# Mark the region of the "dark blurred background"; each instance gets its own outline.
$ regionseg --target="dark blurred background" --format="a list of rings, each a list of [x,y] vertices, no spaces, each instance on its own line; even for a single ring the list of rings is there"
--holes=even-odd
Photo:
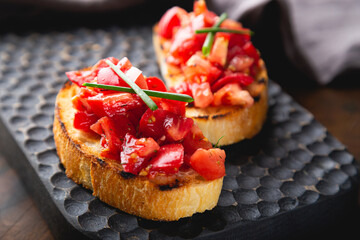
[[[259,49],[268,69],[269,77],[276,82],[298,102],[314,114],[315,118],[321,123],[336,137],[347,146],[356,159],[360,159],[360,31],[359,25],[360,21],[360,2],[352,0],[340,1],[327,0],[311,1],[277,0],[279,1],[247,0],[208,0],[208,8],[218,14],[227,10],[231,12],[230,17],[235,18],[254,31],[253,41],[255,46]],[[0,40],[2,34],[11,33],[22,35],[35,32],[64,31],[80,28],[102,29],[111,26],[152,26],[162,15],[166,10],[175,5],[180,6],[191,12],[193,4],[192,0],[85,0],[75,0],[71,1],[61,0],[0,0]],[[339,236],[360,233],[354,226],[359,222],[359,218],[347,221],[340,228],[328,229],[330,233]],[[28,222],[37,222],[37,226],[45,226],[32,203],[26,203],[24,212],[30,209],[33,218],[28,219]],[[29,226],[23,219],[18,226],[18,236],[25,236],[26,232],[20,229]],[[51,234],[45,228],[38,239],[46,239],[51,238]],[[341,47],[345,40],[351,39],[349,47],[334,51],[337,47]],[[340,66],[332,63],[339,59],[343,60]],[[17,181],[16,174],[10,172],[13,181]],[[21,190],[16,194],[25,194],[19,185],[15,185]],[[247,4],[242,5],[243,2],[252,2],[250,8]],[[323,49],[325,45],[325,50],[322,54],[316,48]],[[320,67],[313,68],[318,62]],[[330,55],[335,51],[339,55]],[[1,167],[5,166],[1,158]],[[304,31],[304,24],[309,27]],[[14,226],[9,231],[14,233]],[[3,222],[4,216],[0,216]]]

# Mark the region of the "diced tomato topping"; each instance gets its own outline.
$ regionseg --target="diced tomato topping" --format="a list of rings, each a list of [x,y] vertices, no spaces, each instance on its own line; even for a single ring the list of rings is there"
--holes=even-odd
[[[191,155],[192,154],[199,148],[208,149],[212,148],[212,144],[205,138],[202,132],[198,126],[194,124],[191,129],[189,133],[186,136],[183,141],[183,145],[186,153]]]
[[[125,72],[131,68],[132,66],[131,62],[129,60],[127,57],[123,57],[116,65],[119,67],[121,71]]]
[[[172,44],[170,48],[170,53],[174,58],[179,59],[180,64],[181,63],[185,63],[192,55],[201,50],[203,43],[203,42],[198,41],[198,38],[195,33],[191,26],[181,28],[175,33],[175,37],[173,39]],[[204,36],[203,39],[205,40]]]
[[[239,84],[235,83],[228,83],[216,92],[214,94],[214,99],[212,103],[213,106],[230,105],[238,105],[244,107],[249,107],[253,105],[254,101],[249,92],[240,88]]]
[[[190,59],[186,62],[186,64],[183,68],[184,74],[187,82],[195,82],[199,83],[204,82],[210,82],[210,83],[217,79],[222,73],[222,71],[215,66],[211,64],[209,60],[202,57],[201,53],[199,52],[196,54],[192,55]]]
[[[165,135],[165,131],[163,125],[166,115],[166,111],[159,109],[153,111],[149,108],[143,115],[140,121],[139,130],[142,135],[146,137],[150,137],[150,136],[156,140],[160,138]]]
[[[224,35],[218,36],[216,37],[210,54],[208,58],[210,62],[220,65],[222,67],[224,67],[226,63],[227,59],[228,46],[229,42],[229,37],[230,36],[222,34]]]
[[[184,149],[182,145],[180,144],[168,144],[160,147],[159,151],[158,151],[156,156],[150,161],[150,172],[153,172],[167,174],[173,174],[178,172],[181,165],[183,164],[184,160]]]
[[[79,111],[75,113],[74,122],[74,127],[77,129],[82,130],[86,132],[88,132],[91,130],[90,127],[92,125],[98,120],[98,118],[95,114],[91,113],[88,113],[84,111]]]
[[[148,89],[148,87],[144,77],[142,73],[139,69],[135,67],[132,67],[126,71],[125,74],[128,77],[136,83],[140,88],[144,89]],[[126,82],[121,79],[120,82],[124,82],[119,84],[122,86],[126,86],[129,87],[129,86]]]
[[[225,174],[225,168],[224,164],[226,155],[225,156],[225,151],[217,148],[213,149],[208,149],[208,150],[199,148],[195,151],[190,158],[190,163],[191,167],[207,180],[213,180],[224,176]]]
[[[211,90],[210,85],[208,82],[204,82],[199,84],[197,83],[193,83],[191,86],[192,93],[194,100],[194,104],[195,106],[200,108],[204,108],[210,105],[213,100],[213,94]]]
[[[100,156],[104,158],[108,158],[121,162],[122,170],[137,175],[147,176],[149,180],[157,184],[172,184],[179,169],[188,169],[191,165],[192,154],[196,153],[198,149],[209,149],[213,146],[203,135],[192,119],[185,117],[185,107],[187,103],[173,100],[151,97],[159,108],[154,111],[148,108],[138,95],[129,93],[106,90],[98,88],[81,87],[78,92],[72,99],[73,106],[76,110],[74,118],[74,128],[87,132],[91,131],[99,135],[102,148]],[[95,82],[109,85],[122,86],[126,84],[102,59],[90,69],[79,71],[78,79],[73,79],[75,84],[80,84],[87,81]],[[145,78],[140,70],[134,67],[126,57],[119,61],[114,58],[107,58],[115,64],[132,80],[142,88],[167,92],[166,86],[159,78],[153,77]],[[204,105],[208,99],[204,95],[211,94],[210,83],[214,70],[222,72],[205,59],[205,64],[209,64],[211,73],[200,77],[201,81],[197,83],[193,83],[194,87],[186,83],[181,91],[194,96],[197,104]],[[94,80],[87,76],[90,72],[95,75]]]
[[[149,90],[153,90],[158,91],[167,92],[167,89],[163,81],[156,77],[146,77],[146,82]]]
[[[97,77],[99,71],[103,68],[108,67],[108,66],[105,61],[105,59],[102,59],[92,67],[77,71],[74,71],[66,72],[66,74],[69,80],[76,84],[80,87],[82,87],[83,83],[87,82],[91,82],[94,81],[95,77]],[[119,63],[118,62],[117,58],[109,57],[111,58],[107,58],[107,59],[115,64]]]
[[[257,50],[251,42],[247,42],[243,47],[244,52],[250,57],[252,57],[254,60],[256,64],[257,62],[258,61],[260,57],[258,52]]]
[[[204,13],[207,12],[207,8],[206,4],[204,0],[197,0],[195,1],[194,2],[193,10],[195,14],[195,15],[199,15]]]
[[[170,141],[181,141],[189,132],[194,123],[192,119],[190,118],[183,117],[179,117],[175,114],[168,114],[164,120],[164,127],[166,131],[166,135],[169,140],[170,138]]]
[[[233,57],[229,63],[228,69],[232,71],[233,72],[243,72],[250,68],[254,61],[254,59],[245,55],[239,55],[234,57]]]
[[[159,108],[176,114],[180,116],[185,116],[185,112],[186,110],[185,105],[186,107],[186,102],[176,101],[177,100],[161,99],[155,99],[155,101],[157,105]]]
[[[109,157],[109,154],[112,158],[119,159],[120,157],[120,151],[124,137],[129,132],[133,134],[135,130],[131,123],[127,121],[127,118],[125,117],[122,118],[123,122],[119,120],[117,121],[111,118],[107,117],[103,117],[90,127],[93,131],[97,133],[101,133],[101,141],[102,145],[105,149],[101,152],[101,156]]]
[[[162,17],[159,22],[159,35],[165,38],[170,38],[172,37],[174,28],[180,26],[181,24],[180,18],[178,14],[180,10],[180,8],[175,6],[165,12],[165,13]]]
[[[243,87],[248,85],[252,83],[254,80],[252,77],[246,74],[242,73],[231,73],[231,74],[222,78],[218,80],[211,86],[211,90],[214,92],[215,92],[222,87],[228,83],[237,83],[241,86]]]
[[[151,157],[155,156],[160,147],[153,138],[143,138],[137,139],[129,133],[125,135],[125,139],[122,145],[121,157],[121,163],[124,167],[124,171],[129,172],[136,175],[145,167],[146,167]]]
[[[191,96],[192,96],[192,94],[191,90],[189,86],[189,83],[186,81],[185,81],[175,86],[170,88],[169,91],[172,92],[184,94]]]

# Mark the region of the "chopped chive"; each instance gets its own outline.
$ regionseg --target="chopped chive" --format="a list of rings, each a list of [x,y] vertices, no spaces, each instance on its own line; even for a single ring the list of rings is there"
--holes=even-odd
[[[207,28],[199,29],[195,31],[196,34],[205,33],[209,33],[224,32],[240,34],[246,34],[253,35],[253,32],[250,30],[241,30],[229,29],[217,27],[213,27],[211,28]]]
[[[194,100],[191,96],[183,94],[167,92],[156,91],[152,90],[143,90],[144,94],[145,93],[149,96],[162,98],[167,99],[180,101],[185,102],[193,102]],[[125,92],[132,93],[136,93],[133,89],[126,87],[99,84],[91,83],[84,83],[83,86],[99,88],[110,90]]]
[[[213,32],[209,32],[202,47],[202,51],[204,56],[208,56],[209,55],[213,44],[215,33]],[[218,22],[215,23],[213,27],[220,27],[221,23],[227,18],[227,13],[222,13],[220,17],[218,21]]]
[[[135,93],[139,95],[139,96],[145,103],[150,109],[154,111],[154,110],[158,109],[157,105],[155,103],[139,86],[129,78],[117,67],[110,61],[109,60],[105,60],[105,61],[119,76],[121,78],[133,89]]]
[[[219,138],[217,142],[213,147],[215,148],[219,148],[219,143],[222,138],[226,136],[223,136]]]

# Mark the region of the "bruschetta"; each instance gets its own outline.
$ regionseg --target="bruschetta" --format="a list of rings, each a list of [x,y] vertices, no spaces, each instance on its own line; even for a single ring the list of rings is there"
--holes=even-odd
[[[240,141],[246,138],[252,138],[260,131],[265,121],[267,112],[267,91],[268,77],[264,62],[260,57],[259,52],[251,42],[251,31],[243,27],[240,23],[222,16],[220,17],[208,10],[204,0],[194,1],[194,10],[190,13],[179,7],[173,7],[167,11],[153,29],[153,43],[162,76],[171,91],[189,94],[194,98],[194,103],[186,106],[186,116],[192,118],[212,144],[229,145]]]
[[[119,60],[111,57],[100,61],[92,67],[78,71],[66,72],[69,80],[57,95],[53,128],[55,142],[58,155],[68,177],[92,191],[100,200],[125,212],[144,218],[153,220],[172,221],[211,209],[216,206],[220,194],[225,173],[225,152],[218,148],[214,148],[191,118],[185,117],[185,103],[157,97],[150,97],[158,107],[152,111],[137,94],[104,89],[95,87],[84,87],[84,83],[90,83],[130,87],[105,61],[110,61],[141,89],[163,92],[167,91],[163,82],[155,77],[145,77],[140,70],[133,66],[127,58]]]

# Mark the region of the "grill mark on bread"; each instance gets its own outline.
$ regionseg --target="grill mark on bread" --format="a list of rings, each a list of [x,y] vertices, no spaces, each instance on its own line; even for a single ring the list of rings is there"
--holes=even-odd
[[[179,182],[179,180],[177,179],[173,182],[175,183],[164,185],[160,185],[158,186],[161,191],[167,191],[180,187]]]
[[[259,96],[254,96],[253,98],[255,103],[260,101],[261,95],[257,95]]]
[[[221,114],[217,114],[212,116],[212,120],[213,119],[223,118],[230,114],[232,113],[230,112],[226,112],[228,113]]]
[[[128,172],[122,171],[121,170],[119,174],[122,176],[120,177],[123,177],[125,179],[130,179],[135,177],[136,175],[133,174]]]

